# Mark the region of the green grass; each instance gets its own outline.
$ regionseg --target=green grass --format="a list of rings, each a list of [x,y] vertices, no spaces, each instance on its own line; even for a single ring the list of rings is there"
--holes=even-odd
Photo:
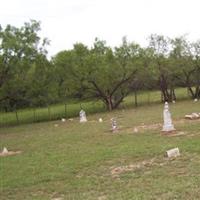
[[[133,133],[134,126],[162,123],[162,117],[163,105],[159,104],[147,105],[141,106],[136,109],[122,109],[111,112],[107,112],[92,114],[88,115],[88,123],[80,124],[78,118],[64,123],[57,121],[38,123],[0,129],[0,145],[1,149],[5,146],[12,150],[21,150],[22,154],[6,157],[0,157],[0,189],[0,196],[2,200],[15,199],[38,200],[53,199],[57,198],[75,200],[89,199],[93,200],[116,199],[160,199],[164,200],[179,199],[184,200],[199,199],[200,193],[200,124],[200,120],[192,121],[183,120],[184,115],[193,112],[200,112],[200,102],[194,102],[190,100],[186,100],[174,104],[170,104],[170,108],[175,126],[178,132],[184,132],[185,135],[174,137],[163,136],[160,132],[160,128],[156,129],[145,129],[139,128],[139,133]],[[114,177],[111,172],[113,168],[134,165],[151,160],[154,159],[153,163],[139,167],[130,171],[125,171]],[[179,147],[181,153],[180,157],[171,160],[164,158],[165,151],[175,147]],[[116,117],[120,129],[118,133],[110,133],[110,117]],[[99,117],[103,118],[103,123],[98,122]],[[54,126],[58,123],[58,127]]]
[[[67,109],[65,114],[65,104],[51,105],[48,110],[48,108],[25,109],[19,110],[17,111],[17,115],[16,117],[16,113],[12,112],[8,113],[0,113],[0,127],[21,124],[46,121],[60,119],[64,117],[69,118],[75,117],[79,115],[80,107],[80,103],[70,102],[67,105]],[[140,106],[148,104],[160,103],[160,92],[158,91],[141,91],[143,92],[138,92],[138,106]],[[102,103],[101,101],[91,101],[87,102],[82,102],[81,104],[82,108],[87,112],[85,113],[92,113],[103,112],[105,111],[105,107]],[[130,108],[134,106],[134,95],[128,95],[130,96],[126,97],[120,106],[120,108]],[[179,101],[180,100],[188,98],[187,93],[185,88],[177,88],[176,93]],[[18,121],[17,119],[18,116]]]

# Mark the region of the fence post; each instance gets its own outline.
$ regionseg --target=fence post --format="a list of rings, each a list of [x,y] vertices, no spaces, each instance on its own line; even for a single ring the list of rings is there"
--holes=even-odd
[[[16,108],[15,112],[17,124],[19,124],[19,119],[17,110]]]
[[[36,122],[36,110],[37,109],[33,108],[33,119],[34,117],[33,121]]]
[[[134,97],[135,101],[134,99],[135,105],[136,108],[138,106],[137,97],[137,90],[134,90]]]
[[[148,95],[148,104],[150,104],[150,91],[147,91]]]
[[[49,104],[47,108],[48,108],[48,115],[50,121],[51,119],[51,114]]]
[[[65,120],[67,117],[67,104],[65,102],[64,106],[65,104]]]

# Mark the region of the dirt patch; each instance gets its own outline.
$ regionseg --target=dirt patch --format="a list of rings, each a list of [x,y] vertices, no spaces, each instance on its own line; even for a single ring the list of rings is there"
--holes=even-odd
[[[127,132],[136,133],[140,132],[144,130],[161,130],[163,125],[163,123],[146,124],[142,123],[144,124],[138,125],[140,126],[128,127],[124,128],[121,130],[125,129]],[[194,123],[199,121],[200,123],[200,119],[192,120],[182,119],[178,119],[180,120],[173,120],[173,124],[177,125],[178,124],[190,123]],[[171,133],[167,132],[167,134],[163,133],[164,135],[173,136],[171,137],[176,136],[180,136],[188,134],[186,132],[178,131],[172,131]],[[136,130],[138,131],[135,131]]]
[[[148,170],[147,169],[154,166],[158,166],[161,167],[166,165],[173,161],[179,159],[177,160],[182,159],[182,157],[178,158],[176,157],[169,158],[164,155],[162,156],[164,157],[151,158],[153,159],[141,161],[136,163],[122,166],[115,167],[111,167],[110,170],[111,176],[114,178],[119,178],[120,175],[127,172],[134,172],[138,170],[147,170],[147,174],[148,172]],[[145,171],[144,173],[146,173]]]
[[[162,124],[160,123],[154,123],[156,124],[152,124],[144,125],[136,126],[136,128],[141,129],[157,129],[162,127]]]
[[[99,197],[98,196],[98,200],[106,200],[108,198],[104,195]]]
[[[142,161],[137,163],[128,165],[115,167],[111,167],[111,173],[112,177],[117,177],[121,174],[125,172],[133,171],[146,167],[152,166],[156,159],[154,158],[150,160],[148,160]]]
[[[187,135],[187,132],[179,131],[180,132],[174,131],[170,132],[164,132],[163,135],[170,137],[174,137]]]

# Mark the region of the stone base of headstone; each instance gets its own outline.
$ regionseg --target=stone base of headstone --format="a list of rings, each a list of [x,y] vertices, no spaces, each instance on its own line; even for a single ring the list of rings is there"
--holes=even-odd
[[[173,124],[171,123],[167,123],[169,124],[164,124],[162,130],[162,132],[164,132],[168,133],[176,131],[176,129],[175,129]]]
[[[80,123],[84,123],[87,122],[87,119],[84,119],[80,120]]]
[[[19,154],[22,152],[20,151],[8,151],[6,147],[4,147],[2,152],[0,152],[0,157],[8,156],[13,155]]]
[[[171,126],[169,127],[163,127],[162,132],[170,133],[171,132],[175,132],[177,130],[173,127],[175,126]]]
[[[176,134],[177,132],[177,130],[175,129],[173,130],[168,131],[164,131],[162,130],[161,132],[162,134],[167,135]]]

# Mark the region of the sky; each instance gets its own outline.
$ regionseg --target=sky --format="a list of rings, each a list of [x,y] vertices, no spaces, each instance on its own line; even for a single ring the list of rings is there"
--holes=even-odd
[[[174,38],[186,34],[190,41],[194,41],[200,38],[200,25],[199,27],[200,14],[199,10],[200,6],[200,0],[0,0],[1,9],[0,10],[0,23],[3,28],[8,24],[18,27],[23,26],[24,22],[28,22],[33,19],[41,22],[41,30],[39,34],[42,37],[46,37],[51,41],[49,47],[47,48],[49,56],[53,56],[60,51],[73,48],[73,44],[80,42],[90,47],[92,46],[96,37],[107,42],[107,45],[112,47],[120,45],[123,37],[126,36],[129,41],[138,43],[142,46],[146,46],[148,43],[148,37],[152,34],[160,34]]]

